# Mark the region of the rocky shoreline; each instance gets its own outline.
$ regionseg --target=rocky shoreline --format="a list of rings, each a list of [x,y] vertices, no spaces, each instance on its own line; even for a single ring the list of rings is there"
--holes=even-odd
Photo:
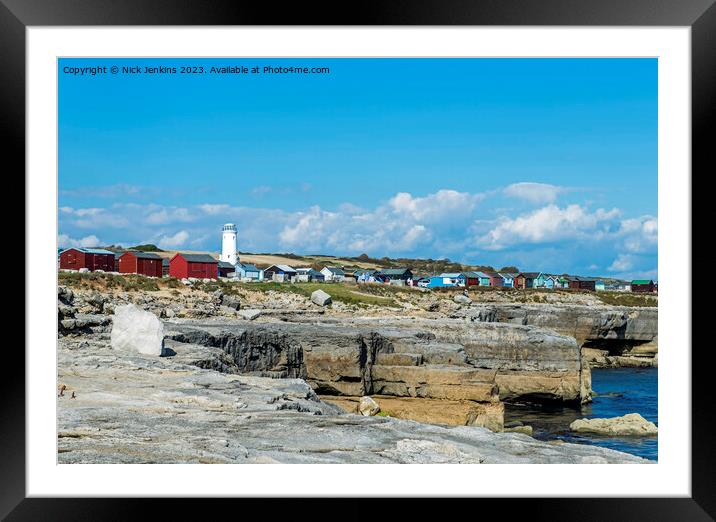
[[[190,288],[160,293],[111,291],[60,286],[57,293],[60,346],[59,382],[68,390],[59,400],[59,462],[219,462],[236,461],[319,462],[639,462],[643,459],[595,447],[539,442],[521,433],[505,433],[503,400],[559,401],[578,404],[591,400],[590,366],[620,364],[629,357],[656,358],[656,309],[635,310],[607,307],[587,313],[588,306],[477,304],[417,295],[420,310],[413,301],[405,304],[410,314],[335,303],[318,305],[296,294],[241,296]],[[161,318],[166,357],[112,351],[109,341],[114,308],[131,302]],[[391,416],[368,417],[345,413],[359,397],[374,395]],[[267,424],[264,438],[282,449],[270,450],[248,441],[258,440],[262,422]],[[192,439],[190,457],[169,441],[174,437]],[[625,343],[640,354],[613,350],[616,342]],[[351,438],[363,439],[368,447],[348,449]],[[227,450],[217,447],[210,439],[225,441]],[[308,449],[323,439],[321,452]],[[282,423],[289,434],[276,433]],[[322,418],[317,430],[313,417]]]
[[[644,459],[615,451],[591,446],[545,443],[519,433],[495,433],[485,428],[466,426],[440,426],[386,417],[344,414],[336,407],[320,400],[304,380],[291,378],[279,379],[222,373],[198,367],[193,362],[208,355],[179,349],[173,357],[158,357],[120,353],[110,348],[107,334],[92,334],[84,338],[61,338],[59,345],[59,382],[65,385],[63,396],[58,398],[58,463],[647,463]]]

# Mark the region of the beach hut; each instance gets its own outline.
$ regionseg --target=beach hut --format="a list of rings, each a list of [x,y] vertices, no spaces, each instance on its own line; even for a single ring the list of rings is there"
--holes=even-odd
[[[169,273],[171,277],[182,279],[186,278],[209,279],[217,279],[219,274],[218,269],[218,260],[207,254],[198,254],[176,253],[170,260],[170,264]]]
[[[373,282],[376,280],[372,277],[378,272],[372,269],[359,269],[354,272],[354,275],[358,283]]]
[[[89,271],[101,270],[107,272],[111,272],[115,271],[115,260],[114,253],[108,250],[96,248],[86,248],[74,247],[62,251],[60,254],[60,269],[73,270],[87,269]]]
[[[242,280],[258,281],[263,280],[263,271],[254,265],[246,263],[237,263],[236,267],[236,277]]]
[[[534,287],[535,279],[541,274],[537,272],[520,272],[517,276],[515,280],[517,288],[525,289]]]
[[[437,288],[441,287],[443,288],[450,287],[465,286],[466,280],[465,275],[460,273],[442,273],[442,274],[430,277],[427,286],[429,288]]]
[[[489,286],[498,287],[503,287],[504,285],[504,280],[502,276],[498,273],[496,272],[485,272],[485,273],[489,278]]]
[[[325,282],[325,275],[321,272],[314,269],[310,267],[306,268],[296,268],[297,275],[295,280],[298,282]]]
[[[407,281],[408,279],[412,279],[413,275],[411,270],[408,268],[397,268],[395,269],[386,269],[381,271],[378,275],[384,276],[384,278],[390,281],[394,281],[398,280]]]
[[[567,278],[569,282],[569,288],[572,289],[584,290],[595,291],[595,286],[596,280],[592,278],[583,277],[579,276],[568,276]]]
[[[533,278],[533,288],[548,288],[547,284],[548,275],[540,272]]]
[[[153,277],[162,277],[162,258],[158,255],[150,252],[134,251],[127,251],[120,255],[119,259],[118,268],[118,273],[130,273],[143,275]]]
[[[234,265],[229,262],[219,261],[218,264],[218,271],[219,277],[234,277],[230,274],[235,274],[236,269],[235,265]]]
[[[341,268],[335,267],[323,267],[320,272],[323,275],[326,282],[342,282],[345,278],[345,272]]]
[[[503,280],[503,286],[505,287],[514,288],[515,284],[515,278],[517,274],[505,273],[499,273]]]
[[[466,286],[470,287],[471,286],[479,286],[479,277],[477,272],[473,271],[462,272],[463,276],[464,274]]]
[[[631,291],[637,293],[650,293],[655,291],[655,286],[653,280],[631,280]]]
[[[281,264],[279,265],[272,265],[264,270],[264,279],[268,280],[272,280],[278,282],[287,282],[292,280],[297,274],[296,270],[288,265]]]

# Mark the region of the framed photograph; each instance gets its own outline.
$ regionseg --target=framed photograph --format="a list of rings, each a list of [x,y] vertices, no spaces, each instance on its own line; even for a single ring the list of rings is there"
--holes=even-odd
[[[692,350],[692,172],[705,179],[711,146],[706,137],[716,99],[716,9],[711,1],[594,3],[512,1],[496,4],[428,3],[407,7],[373,4],[351,14],[263,10],[221,2],[214,6],[99,2],[2,1],[0,8],[3,122],[10,155],[25,178],[25,354],[11,350],[10,399],[3,406],[3,515],[18,520],[46,517],[129,518],[133,497],[355,497],[503,498],[513,512],[545,519],[712,520],[716,511],[707,350]]]

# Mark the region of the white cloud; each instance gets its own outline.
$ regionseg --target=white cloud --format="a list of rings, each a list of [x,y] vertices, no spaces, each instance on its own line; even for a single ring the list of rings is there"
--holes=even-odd
[[[59,217],[64,220],[79,228],[86,229],[93,229],[99,231],[109,228],[122,228],[128,225],[129,222],[125,216],[112,210],[97,207],[76,209],[66,206],[60,208],[60,212]]]
[[[268,186],[262,185],[263,186],[258,186],[253,188],[250,193],[254,196],[259,197],[269,193],[272,192],[272,188]]]
[[[634,265],[634,261],[632,256],[623,254],[619,254],[617,257],[607,269],[608,271],[613,272],[624,272],[632,269]]]
[[[58,247],[61,248],[81,247],[88,248],[96,247],[100,245],[100,241],[97,236],[93,235],[86,236],[79,239],[75,239],[65,234],[60,234],[58,237]]]
[[[576,204],[561,208],[555,205],[549,205],[518,217],[514,218],[503,217],[498,220],[498,224],[484,237],[479,239],[487,249],[500,250],[512,245],[523,243],[552,243],[578,239],[601,239],[615,224],[615,220],[620,212],[616,209],[608,210],[600,209],[592,212]]]
[[[182,230],[171,236],[164,235],[159,238],[158,242],[158,246],[161,248],[174,249],[183,246],[190,237],[189,233],[185,230]]]
[[[322,211],[317,205],[307,211],[294,213],[280,232],[279,239],[280,244],[288,248],[298,248],[319,249],[324,245],[334,243],[337,239],[337,234],[341,234],[343,230],[339,213]]]
[[[64,196],[77,197],[102,198],[115,198],[125,196],[132,196],[141,193],[142,188],[137,186],[126,184],[115,184],[115,185],[92,187],[83,187],[67,190],[61,190],[60,194]]]
[[[75,215],[81,217],[87,217],[96,216],[101,214],[105,212],[103,208],[82,208],[73,211]]]
[[[179,207],[171,207],[167,208],[163,208],[148,214],[145,219],[148,224],[155,225],[161,225],[181,222],[182,223],[188,223],[196,220],[197,216],[187,208]]]
[[[480,194],[473,194],[443,189],[424,197],[413,197],[410,193],[402,192],[397,194],[389,200],[388,205],[391,210],[400,216],[424,223],[437,223],[449,220],[454,221],[472,214],[477,204],[484,196]]]
[[[639,218],[628,219],[621,222],[621,226],[618,235],[624,238],[624,248],[631,253],[644,253],[656,250],[658,239],[658,224],[657,219],[651,216],[643,216]]]
[[[306,193],[312,191],[312,185],[305,182],[288,185],[282,185],[278,187],[273,187],[266,185],[257,186],[251,189],[249,193],[253,197],[259,199],[267,195],[276,193],[286,195],[297,193]]]
[[[212,215],[221,215],[226,213],[230,208],[230,206],[226,204],[203,204],[198,207],[207,214]]]
[[[561,193],[565,191],[565,188],[549,184],[529,182],[522,182],[508,185],[503,191],[507,196],[525,200],[535,204],[540,204],[553,203]]]
[[[288,215],[279,236],[280,245],[284,248],[304,251],[347,252],[351,253],[372,252],[387,255],[413,252],[420,247],[427,245],[442,233],[457,226],[463,228],[475,206],[482,196],[449,190],[442,190],[424,197],[414,197],[408,193],[399,193],[385,203],[372,210],[365,210],[350,204],[340,205],[337,211],[325,211],[316,205],[307,211]]]

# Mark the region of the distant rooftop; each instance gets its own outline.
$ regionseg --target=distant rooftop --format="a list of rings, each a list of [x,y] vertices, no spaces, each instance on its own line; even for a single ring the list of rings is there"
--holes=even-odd
[[[113,256],[114,252],[104,249],[96,248],[74,247],[70,247],[61,251],[63,252],[72,249],[77,250],[84,253],[97,254],[109,254]]]
[[[176,255],[181,255],[184,259],[190,262],[213,263],[219,263],[216,259],[211,256],[207,254],[189,254],[180,252]]]
[[[120,256],[126,253],[130,253],[137,257],[137,258],[148,259],[161,259],[161,257],[156,254],[148,252],[138,251],[131,251],[127,252],[123,252]]]
[[[464,274],[458,273],[442,273],[437,277],[448,278],[459,278],[459,277]]]
[[[397,268],[395,269],[386,269],[379,272],[385,275],[402,275],[410,269],[406,268]]]
[[[528,278],[532,279],[537,278],[540,274],[540,272],[521,272],[520,275],[522,275],[526,278]]]

